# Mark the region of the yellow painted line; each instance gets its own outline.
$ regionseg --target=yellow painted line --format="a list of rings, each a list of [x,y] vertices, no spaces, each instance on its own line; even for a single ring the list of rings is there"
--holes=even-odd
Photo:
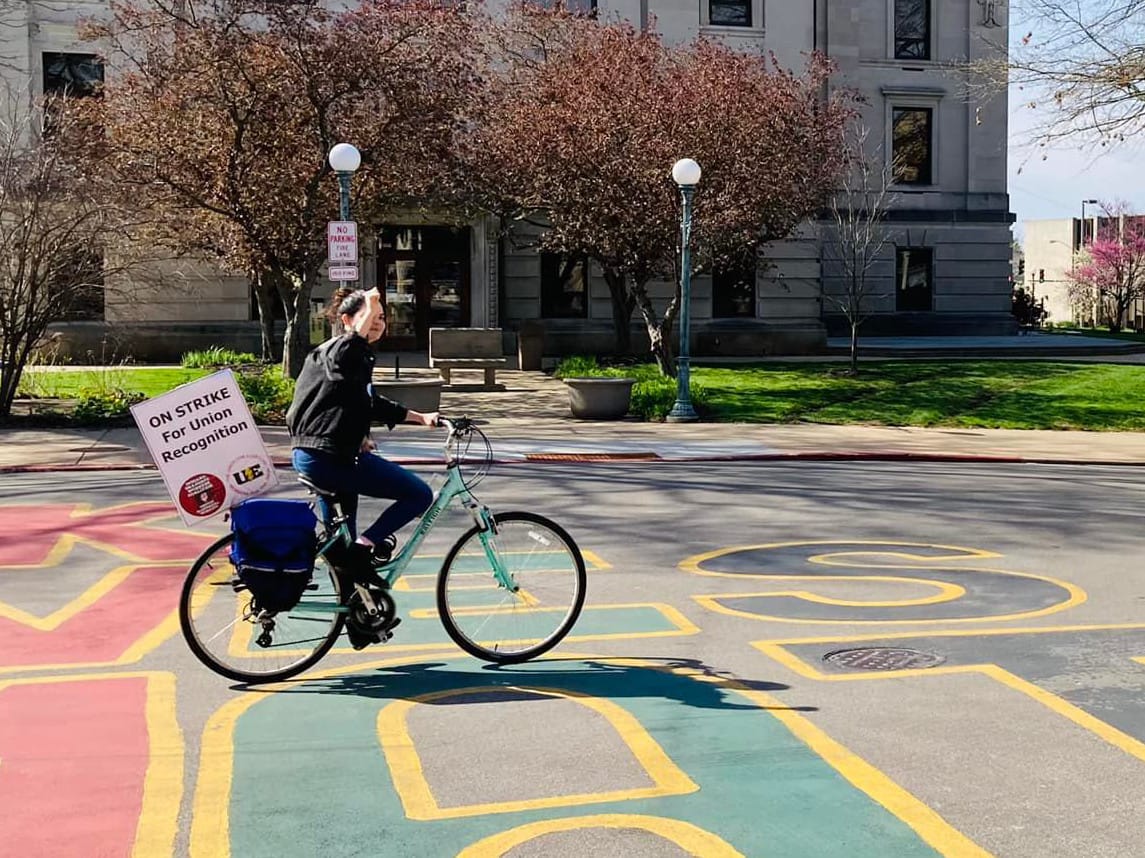
[[[1051,577],[1005,570],[979,568],[946,570],[964,572],[987,572],[1014,577],[1028,578],[1052,584],[1066,591],[1068,597],[1062,601],[1044,608],[1006,614],[960,617],[899,620],[893,619],[861,619],[844,617],[829,619],[788,617],[756,613],[721,605],[722,599],[770,597],[776,591],[762,591],[746,593],[692,595],[694,600],[709,610],[727,615],[767,622],[814,625],[864,624],[869,625],[932,625],[937,624],[1024,620],[1047,616],[1073,608],[1087,601],[1088,594],[1075,584]],[[894,607],[896,602],[859,602],[855,605],[865,607]],[[869,580],[874,580],[873,576],[842,576],[857,583]],[[809,576],[773,576],[777,580],[788,581]],[[837,604],[817,599],[808,599],[826,604]],[[759,579],[770,576],[741,576]]]
[[[913,557],[925,565],[939,562],[960,561],[970,562],[974,560],[998,558],[1004,556],[994,552],[971,548],[938,544],[877,540],[813,540],[769,543],[727,547],[691,556],[677,564],[681,570],[694,574],[712,577],[728,577],[741,579],[782,577],[786,576],[758,575],[709,571],[702,568],[701,563],[738,552],[824,545],[834,545],[841,546],[860,545],[929,548],[951,552],[946,555],[914,555],[898,552],[858,552],[864,554],[892,554],[903,557]],[[829,557],[847,552],[830,552],[814,556],[821,558]]]
[[[1133,657],[1133,659],[1131,660],[1138,662],[1142,664],[1145,664],[1145,657]]]
[[[933,595],[920,597],[894,600],[858,600],[837,598],[818,594],[804,590],[773,590],[738,593],[724,593],[692,597],[696,599],[716,600],[742,598],[792,598],[823,605],[855,607],[904,607],[937,604],[956,600],[966,594],[965,588],[956,584],[928,579],[891,576],[777,576],[779,580],[788,581],[805,579],[820,582],[824,581],[854,583],[867,583],[872,582],[916,585],[937,590]]]
[[[184,744],[176,713],[176,679],[173,673],[156,673],[148,680],[147,721],[149,736],[150,758],[145,776],[141,811],[132,856],[138,858],[172,854],[178,828],[178,815],[183,793]]]
[[[783,701],[767,693],[753,689],[732,678],[711,677],[722,680],[722,685],[750,700],[782,723],[788,730],[848,781],[909,826],[925,842],[946,858],[993,858],[990,854],[952,826],[936,812],[881,771],[835,740],[804,716],[794,711]],[[636,665],[688,676],[693,669],[671,668],[637,659],[615,659],[606,661]]]
[[[408,818],[420,821],[450,819],[491,814],[688,794],[700,789],[670,758],[629,712],[611,701],[564,689],[527,686],[476,686],[437,692],[392,702],[378,713],[377,732],[394,784]],[[420,759],[408,728],[408,714],[415,706],[461,696],[503,694],[508,690],[539,696],[568,700],[591,709],[606,719],[652,781],[654,786],[457,806],[444,808],[438,805],[425,778]]]
[[[138,672],[104,673],[0,680],[0,692],[11,686],[144,678],[146,682],[145,720],[147,725],[149,757],[144,778],[140,812],[132,854],[133,858],[173,854],[178,825],[178,816],[183,794],[184,762],[184,744],[176,713],[175,675],[169,672],[142,671]]]
[[[705,858],[745,858],[742,854],[716,835],[684,821],[662,817],[630,814],[602,814],[596,815],[545,820],[527,824],[490,836],[463,849],[456,858],[500,858],[517,847],[537,838],[550,834],[578,830],[603,828],[614,829],[637,829],[647,831],[675,844],[689,855]]]
[[[0,617],[43,632],[49,632],[54,630],[113,590],[127,578],[139,566],[121,566],[106,574],[79,596],[46,616],[40,617],[0,601]]]
[[[967,617],[899,620],[889,619],[867,620],[856,618],[798,618],[756,613],[723,605],[721,600],[736,598],[762,598],[785,596],[820,604],[864,608],[910,607],[955,600],[965,594],[964,587],[956,597],[953,590],[945,590],[932,600],[860,601],[837,600],[802,590],[757,591],[747,593],[698,595],[691,597],[707,609],[719,613],[760,621],[815,625],[833,625],[842,623],[877,624],[924,624],[1022,620],[1054,614],[1083,604],[1088,598],[1084,590],[1069,582],[1048,576],[994,568],[944,565],[953,560],[974,561],[1001,557],[998,553],[977,549],[936,544],[884,541],[819,541],[784,542],[724,548],[691,557],[681,562],[679,568],[703,576],[789,583],[802,580],[853,581],[899,581],[943,587],[959,587],[951,583],[919,578],[863,575],[862,569],[924,569],[928,572],[983,573],[1035,580],[1063,589],[1068,596],[1065,600],[1045,608],[1008,614]],[[923,555],[900,551],[840,551],[817,554],[802,559],[806,562],[858,570],[853,575],[833,576],[733,573],[703,570],[701,564],[706,561],[747,550],[765,550],[818,545],[852,546],[857,545],[927,548],[950,552],[945,554]],[[909,562],[898,564],[879,564],[852,558],[895,557]]]
[[[1004,630],[943,632],[821,638],[752,642],[755,648],[799,675],[818,681],[831,682],[872,681],[902,678],[967,674],[981,674],[1023,694],[1121,750],[1145,762],[1145,743],[1119,730],[1060,697],[1014,674],[997,664],[985,663],[892,671],[866,671],[841,674],[825,673],[790,651],[786,647],[799,644],[845,643],[867,640],[952,636],[1023,634],[1109,630],[1145,630],[1144,624],[1119,624],[1106,626],[1071,626]]]
[[[735,680],[712,677],[766,709],[767,713],[777,718],[801,741],[854,785],[898,817],[947,858],[989,858],[988,854],[975,845],[932,810],[877,769],[832,739],[803,716],[788,709],[783,702],[763,692],[742,687]],[[213,714],[205,728],[201,745],[198,781],[194,794],[190,840],[190,858],[230,858],[229,813],[234,761],[234,731],[238,718],[255,703],[269,698],[267,694],[253,694],[228,702]],[[307,676],[308,682],[374,669],[384,669],[418,662],[421,656],[405,656],[319,671]],[[628,664],[687,675],[687,669],[669,668],[659,663],[581,653],[567,653],[561,656],[548,656],[537,661],[593,660],[608,664]],[[292,688],[296,681],[262,686],[264,693]]]
[[[234,731],[239,718],[258,702],[268,700],[272,693],[293,688],[300,680],[262,685],[259,693],[250,693],[227,702],[213,713],[205,726],[200,744],[198,775],[192,802],[189,854],[193,858],[230,858],[229,813],[234,769]],[[305,676],[304,682],[319,681],[344,675],[419,663],[422,655],[408,655],[316,671]],[[558,660],[573,658],[587,659],[595,656],[567,654]]]
[[[7,570],[37,569],[50,568],[60,565],[69,555],[77,541],[71,534],[65,533],[58,537],[56,541],[46,554],[43,562],[38,564],[18,564],[6,565],[0,568]]]
[[[972,556],[948,555],[921,555],[904,552],[870,550],[871,551],[849,551],[829,552],[806,557],[806,562],[833,567],[866,568],[884,569],[917,568],[921,565],[929,567],[937,563],[956,562],[972,562],[985,559],[996,559],[1004,555],[977,549],[965,549],[976,553]],[[855,562],[859,558],[871,558],[874,557],[893,557],[902,559],[905,563],[880,563],[867,561]]]
[[[591,565],[590,571],[604,571],[612,569],[613,566],[591,550],[585,550],[581,549],[581,554],[584,560]]]

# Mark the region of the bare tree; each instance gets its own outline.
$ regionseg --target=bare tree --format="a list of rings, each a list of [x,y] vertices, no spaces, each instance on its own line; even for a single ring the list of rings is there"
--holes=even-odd
[[[126,271],[129,257],[121,251],[129,224],[119,219],[117,211],[97,199],[92,185],[70,153],[68,110],[59,106],[53,108],[53,135],[46,140],[40,134],[40,112],[28,106],[32,100],[10,89],[3,93],[5,109],[0,116],[0,421],[9,416],[23,369],[51,323],[65,319],[76,309],[91,302],[102,304],[106,277]],[[104,253],[115,260],[114,265],[105,264]]]
[[[1011,15],[1024,33],[1011,48],[1008,70],[1012,91],[1019,91],[1022,102],[1038,116],[1034,132],[1044,145],[1066,140],[1108,146],[1132,139],[1145,130],[1145,0],[1013,0]]]
[[[877,154],[873,156],[865,151],[870,129],[859,127],[851,147],[851,166],[842,186],[829,202],[831,237],[824,244],[824,299],[846,317],[850,330],[850,372],[858,374],[858,344],[860,327],[873,311],[873,302],[885,296],[878,291],[881,281],[872,276],[872,271],[879,262],[891,239],[885,224],[886,213],[894,201],[889,189],[891,182],[891,167]]]

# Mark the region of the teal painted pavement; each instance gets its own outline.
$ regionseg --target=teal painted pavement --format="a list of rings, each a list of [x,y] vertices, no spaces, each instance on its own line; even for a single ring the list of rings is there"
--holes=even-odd
[[[230,851],[234,856],[333,855],[452,856],[488,836],[536,821],[611,813],[644,815],[685,821],[715,835],[746,856],[900,858],[938,855],[899,819],[849,783],[767,711],[739,692],[718,686],[718,677],[691,678],[661,670],[589,660],[543,661],[497,670],[464,658],[446,660],[428,657],[423,662],[303,682],[259,699],[237,718],[229,808]],[[409,731],[434,799],[444,807],[490,802],[492,796],[552,799],[558,806],[425,821],[408,819],[378,734],[402,700],[438,692],[505,685],[503,699],[488,691],[415,704],[408,715]],[[652,783],[634,763],[633,729],[624,740],[600,713],[528,689],[556,689],[609,701],[630,713],[667,757],[697,788],[685,794],[563,805],[564,777],[581,777],[616,790]],[[473,760],[491,757],[499,762],[476,771]],[[225,764],[226,754],[205,758],[204,766]],[[211,801],[212,809],[229,804],[223,794]],[[692,663],[674,662],[666,667],[696,668]],[[505,721],[489,731],[505,706]]]

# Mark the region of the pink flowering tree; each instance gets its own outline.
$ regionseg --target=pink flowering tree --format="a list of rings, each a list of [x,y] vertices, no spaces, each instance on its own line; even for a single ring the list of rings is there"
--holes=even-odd
[[[1145,297],[1145,219],[1126,219],[1103,233],[1091,244],[1071,275],[1071,297],[1076,305],[1096,311],[1095,315],[1107,321],[1111,331],[1120,331],[1125,324],[1127,312],[1136,300]]]

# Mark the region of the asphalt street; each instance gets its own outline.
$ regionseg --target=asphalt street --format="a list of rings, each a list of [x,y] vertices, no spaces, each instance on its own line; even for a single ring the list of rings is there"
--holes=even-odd
[[[1145,529],[1145,472],[1115,467],[799,461],[773,462],[508,464],[497,466],[475,491],[492,509],[538,511],[565,525],[589,561],[589,596],[579,625],[550,658],[507,669],[483,665],[456,650],[427,613],[433,577],[413,575],[394,592],[405,621],[390,644],[356,653],[342,646],[298,680],[251,690],[210,673],[191,656],[171,615],[186,565],[225,525],[197,533],[182,526],[154,472],[0,475],[0,806],[26,810],[0,816],[0,855],[257,855],[672,856],[1136,856],[1145,833],[1145,582],[1140,561]],[[429,569],[469,521],[460,511],[441,520],[424,549]],[[304,496],[283,471],[282,496]]]

